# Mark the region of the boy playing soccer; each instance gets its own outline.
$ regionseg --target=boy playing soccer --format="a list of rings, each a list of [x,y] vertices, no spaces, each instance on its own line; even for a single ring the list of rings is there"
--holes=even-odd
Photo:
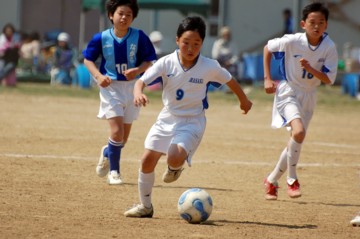
[[[102,148],[99,161],[95,172],[101,177],[108,175],[107,183],[111,185],[121,184],[122,180],[120,176],[120,158],[121,150],[124,146],[130,133],[132,122],[137,119],[139,112],[139,108],[135,107],[133,103],[133,88],[137,78],[149,67],[156,58],[155,50],[150,40],[143,31],[130,27],[133,21],[137,16],[139,8],[136,0],[109,0],[106,4],[107,13],[110,20],[113,24],[113,28],[104,31],[95,35],[89,43],[87,47],[83,52],[85,58],[84,63],[97,82],[100,87],[100,106],[98,117],[102,119],[107,119],[110,127],[110,134],[107,145]],[[99,69],[95,64],[95,61],[101,56],[101,61]]]
[[[281,38],[277,38],[270,40],[264,48],[264,86],[267,94],[275,93],[272,120],[272,128],[288,127],[291,133],[289,141],[281,154],[278,162],[274,169],[264,181],[267,200],[277,200],[277,182],[286,170],[288,170],[287,182],[288,186],[287,192],[289,197],[296,198],[301,196],[300,185],[296,172],[296,168],[307,129],[311,120],[316,102],[316,89],[321,83],[328,84],[333,84],[335,80],[337,72],[338,57],[335,45],[326,32],[329,12],[321,3],[313,3],[306,6],[302,12],[302,19],[300,23],[305,32],[285,35]],[[270,71],[270,64],[272,54],[277,59],[281,60],[281,70],[284,80],[277,85],[271,78]]]
[[[159,59],[152,67],[148,69],[135,85],[134,90],[134,102],[136,106],[146,106],[148,99],[143,92],[144,87],[154,82],[158,77],[162,76],[163,90],[162,98],[164,106],[155,123],[150,130],[145,141],[145,151],[142,157],[138,180],[139,195],[141,204],[134,206],[123,214],[128,217],[153,217],[153,209],[151,196],[155,178],[154,171],[158,161],[162,155],[167,155],[167,162],[168,166],[162,178],[165,183],[170,183],[178,179],[183,169],[183,164],[187,161],[190,167],[191,159],[201,141],[206,125],[205,111],[208,107],[207,90],[210,83],[214,81],[218,86],[225,84],[232,90],[239,100],[241,109],[245,115],[252,108],[252,102],[248,100],[242,89],[227,70],[221,67],[217,61],[201,56],[200,51],[205,37],[206,27],[204,21],[199,17],[187,17],[180,24],[177,31],[176,42],[179,48],[172,53]]]

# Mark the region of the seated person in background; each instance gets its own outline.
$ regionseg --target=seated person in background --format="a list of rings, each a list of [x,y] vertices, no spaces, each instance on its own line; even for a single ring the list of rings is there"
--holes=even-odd
[[[37,71],[39,52],[40,54],[40,46],[39,35],[37,32],[33,32],[29,34],[26,33],[22,34],[22,43],[20,48],[20,52],[19,67],[22,70],[27,72],[36,73]]]
[[[0,36],[0,81],[3,85],[10,86],[16,86],[16,75],[15,71],[19,58],[19,49],[21,44],[19,35],[17,34],[13,25],[9,23],[4,26],[2,33]]]
[[[72,72],[74,66],[73,64],[73,60],[74,54],[73,50],[70,46],[70,37],[68,33],[63,32],[61,33],[60,33],[57,39],[58,41],[57,46],[56,46],[53,58],[53,67],[51,71],[51,82],[53,83],[57,83],[61,84],[70,85],[72,82],[71,72]]]
[[[231,31],[229,27],[225,26],[221,29],[220,34],[220,38],[215,41],[213,45],[212,52],[212,58],[217,60],[221,66],[228,70],[236,79],[238,76],[238,61],[239,59],[237,54],[239,52],[236,45],[231,39]]]

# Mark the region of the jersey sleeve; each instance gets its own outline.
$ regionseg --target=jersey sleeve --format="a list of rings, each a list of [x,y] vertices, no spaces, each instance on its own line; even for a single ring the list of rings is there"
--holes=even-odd
[[[138,61],[138,65],[139,65],[143,62],[148,62],[153,61],[157,59],[154,47],[149,38],[142,30],[139,30],[139,38]]]
[[[87,48],[83,50],[83,55],[85,59],[95,62],[98,58],[100,55],[102,50],[101,33],[96,33],[98,34],[94,35],[90,42],[88,44]]]
[[[161,77],[163,72],[164,60],[166,58],[161,58],[161,59],[157,61],[149,68],[148,68],[140,78],[145,84],[145,85],[149,85],[154,84],[154,81],[159,81],[160,78],[158,77]]]
[[[328,56],[327,56],[323,66],[321,70],[324,73],[328,76],[331,82],[333,85],[336,79],[338,64],[338,55],[335,44],[333,44],[333,46],[329,48]]]
[[[211,63],[215,65],[211,67],[208,68],[211,69],[212,69],[210,74],[213,76],[210,82],[211,82],[212,85],[216,87],[220,87],[221,85],[225,84],[231,80],[232,78],[232,76],[230,72],[224,68],[220,66],[220,64],[216,61],[214,61]]]
[[[269,40],[267,45],[268,49],[273,55],[276,58],[274,59],[279,59],[283,57],[285,52],[286,46],[291,40],[291,35],[284,35],[284,36],[280,38],[276,38]]]

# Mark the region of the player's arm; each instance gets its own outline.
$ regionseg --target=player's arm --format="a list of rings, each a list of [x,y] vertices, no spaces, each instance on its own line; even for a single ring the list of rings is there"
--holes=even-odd
[[[137,67],[132,68],[128,69],[125,71],[123,73],[127,80],[131,80],[135,79],[137,75],[139,75],[147,70],[152,64],[152,62],[150,61],[144,61]]]
[[[264,48],[263,53],[264,75],[264,84],[265,92],[269,94],[277,92],[276,91],[276,83],[272,80],[271,75],[270,66],[271,68],[271,60],[272,54],[268,49],[267,44]]]
[[[312,67],[306,59],[302,58],[300,60],[300,64],[303,69],[307,71],[306,72],[311,74],[325,84],[332,84],[331,80],[330,79],[327,74],[317,70]]]
[[[87,68],[92,76],[94,76],[95,80],[97,81],[98,85],[102,87],[106,87],[110,85],[111,83],[111,79],[107,76],[102,75],[93,61],[87,60],[85,57],[84,62],[84,64]]]
[[[247,112],[251,109],[252,105],[252,102],[248,99],[246,95],[243,91],[240,85],[238,84],[234,78],[233,78],[228,82],[226,83],[229,88],[235,93],[240,102],[240,107],[243,112],[243,114],[247,114]]]
[[[144,87],[146,86],[143,80],[139,79],[140,80],[137,80],[134,86],[133,95],[134,93],[134,105],[138,107],[143,106],[147,106],[145,105],[149,103],[149,101],[147,97],[143,92]]]

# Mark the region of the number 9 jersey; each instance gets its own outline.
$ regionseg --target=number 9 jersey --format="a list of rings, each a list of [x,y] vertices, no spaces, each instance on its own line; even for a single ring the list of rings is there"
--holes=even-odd
[[[183,68],[178,57],[178,50],[175,50],[174,52],[159,59],[154,65],[149,68],[139,80],[143,80],[146,85],[153,84],[161,77],[163,88],[162,98],[164,106],[172,115],[179,116],[195,116],[201,114],[204,110],[208,108],[207,94],[209,85],[211,84],[216,87],[219,87],[232,79],[231,75],[228,71],[221,67],[219,63],[215,60],[205,57],[200,54],[194,65],[188,69]]]

